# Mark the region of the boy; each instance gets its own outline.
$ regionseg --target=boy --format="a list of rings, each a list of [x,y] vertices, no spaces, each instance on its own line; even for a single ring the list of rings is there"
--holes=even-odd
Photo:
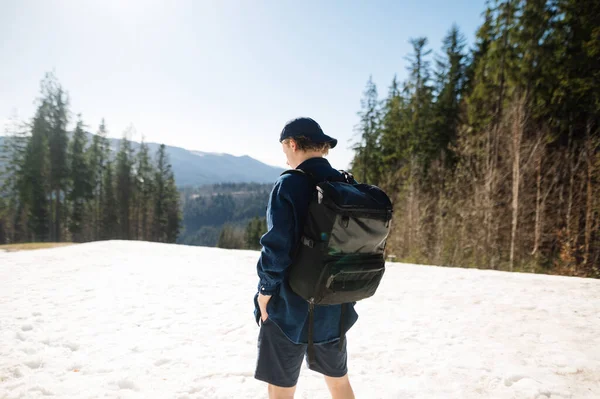
[[[257,323],[261,322],[258,343],[258,356],[255,378],[268,383],[269,399],[293,399],[302,363],[307,351],[308,333],[308,303],[291,290],[287,277],[287,271],[292,262],[293,253],[302,236],[303,224],[308,212],[308,207],[315,189],[313,180],[298,174],[285,174],[278,179],[271,193],[267,209],[268,232],[261,238],[262,251],[257,267],[259,279],[258,293],[255,297],[255,315]],[[347,374],[347,356],[345,339],[340,344],[342,324],[346,332],[358,319],[353,304],[348,304],[342,315],[341,305],[314,306],[314,364],[309,364],[309,368],[324,375],[325,380],[333,399],[355,399]],[[318,123],[309,118],[297,118],[287,123],[279,136],[288,166],[306,171],[318,181],[323,181],[329,177],[338,177],[342,174],[332,167],[324,157],[337,144],[337,140],[324,134]]]

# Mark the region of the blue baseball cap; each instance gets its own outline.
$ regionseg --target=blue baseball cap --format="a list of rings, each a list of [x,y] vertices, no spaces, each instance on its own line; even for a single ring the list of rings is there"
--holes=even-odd
[[[295,138],[293,137],[303,136],[315,143],[329,143],[331,148],[334,148],[337,144],[337,140],[325,134],[318,123],[312,119],[307,117],[300,117],[287,122],[282,131],[280,137],[280,142],[287,138]]]

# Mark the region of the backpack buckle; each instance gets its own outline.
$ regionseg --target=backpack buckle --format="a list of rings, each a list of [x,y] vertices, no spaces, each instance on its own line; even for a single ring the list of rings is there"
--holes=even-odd
[[[322,204],[323,202],[324,195],[323,191],[321,187],[317,186],[317,196],[318,204]]]
[[[313,240],[306,237],[307,236],[302,236],[301,240],[303,244],[304,245],[310,248],[314,248],[314,242]]]
[[[341,223],[344,228],[348,228],[349,224],[349,222],[350,218],[347,216],[343,216],[341,220]]]

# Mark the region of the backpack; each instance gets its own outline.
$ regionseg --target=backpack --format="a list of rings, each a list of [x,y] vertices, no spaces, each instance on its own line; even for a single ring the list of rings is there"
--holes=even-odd
[[[309,173],[300,169],[289,169],[281,174],[299,174],[310,178],[315,187],[315,192],[309,206],[308,214],[304,224],[303,234],[292,256],[292,263],[289,270],[289,282],[291,289],[309,303],[308,351],[310,364],[314,359],[313,336],[313,313],[315,305],[343,305],[340,323],[340,350],[343,349],[345,332],[343,324],[345,304],[354,302],[371,297],[376,291],[385,272],[385,259],[384,254],[392,217],[393,207],[389,197],[378,187],[366,184],[358,184],[350,173],[341,170],[342,176],[318,181]]]

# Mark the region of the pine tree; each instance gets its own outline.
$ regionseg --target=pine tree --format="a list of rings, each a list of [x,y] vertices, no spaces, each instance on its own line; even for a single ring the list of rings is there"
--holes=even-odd
[[[27,147],[24,162],[24,196],[23,200],[26,204],[28,225],[31,235],[31,240],[42,242],[48,241],[50,237],[49,224],[50,226],[50,216],[48,207],[50,190],[49,182],[50,168],[50,155],[48,151],[48,132],[52,127],[48,120],[48,116],[50,105],[44,101],[42,101],[33,120],[32,129],[32,134]]]
[[[107,131],[104,119],[103,118],[99,127],[98,133],[93,136],[92,143],[88,151],[88,157],[90,161],[90,170],[93,193],[93,201],[90,202],[91,211],[92,213],[93,235],[92,239],[96,240],[100,239],[103,219],[102,215],[103,211],[102,207],[102,203],[104,196],[104,184],[106,167],[110,154],[109,144],[107,138]]]
[[[121,141],[116,160],[116,194],[120,232],[118,238],[126,240],[131,239],[131,228],[130,224],[131,210],[133,203],[134,190],[133,179],[133,152],[131,144],[125,134]]]
[[[181,223],[182,217],[180,209],[179,193],[176,186],[173,172],[170,169],[170,164],[166,187],[166,203],[167,223],[166,223],[164,236],[166,237],[166,242],[171,243],[176,243],[181,227]]]
[[[492,119],[491,104],[492,93],[495,91],[495,84],[490,78],[491,70],[489,53],[495,39],[493,29],[493,14],[491,9],[487,8],[485,12],[485,20],[481,27],[477,30],[475,48],[473,51],[471,64],[467,67],[467,78],[465,87],[467,106],[468,123],[474,131],[478,132],[488,126]]]
[[[30,127],[26,124],[19,122],[16,117],[12,117],[6,127],[3,146],[0,149],[0,197],[3,198],[3,206],[0,211],[3,222],[4,240],[8,242],[20,242],[26,240],[27,236],[26,210],[25,193],[24,189],[26,181],[25,159],[30,139]]]
[[[157,153],[157,164],[155,178],[155,186],[153,232],[153,241],[166,242],[167,239],[166,234],[168,222],[169,194],[168,184],[170,177],[170,166],[166,152],[166,147],[161,145]]]
[[[229,224],[223,225],[223,227],[219,236],[217,247],[227,249],[240,249],[244,248],[244,236],[243,232],[239,229]]]
[[[137,157],[137,177],[136,181],[139,197],[137,206],[139,226],[139,238],[143,240],[147,240],[151,239],[150,228],[149,229],[151,218],[152,200],[154,192],[154,178],[156,174],[152,163],[150,159],[149,149],[146,143],[142,141]]]
[[[433,89],[430,81],[431,77],[430,62],[427,58],[431,53],[431,50],[426,49],[428,42],[427,38],[423,37],[410,40],[414,52],[406,59],[411,63],[407,68],[410,74],[408,85],[409,92],[411,97],[409,101],[410,117],[409,129],[410,133],[408,140],[411,151],[414,155],[419,169],[413,172],[426,172],[435,147],[435,138],[431,133],[433,129],[432,117]]]
[[[380,127],[380,106],[376,86],[370,77],[367,83],[364,93],[364,97],[361,101],[361,106],[362,110],[359,113],[361,120],[356,129],[360,136],[360,141],[354,147],[356,154],[352,166],[352,170],[356,177],[364,182],[369,182],[373,184],[377,184],[380,178],[380,160],[379,141],[381,132]]]
[[[384,103],[381,127],[381,152],[383,164],[391,166],[387,168],[388,180],[395,180],[390,175],[406,166],[407,139],[403,136],[407,133],[405,128],[407,121],[405,116],[407,109],[405,98],[401,94],[399,84],[395,75],[389,90],[388,96]]]
[[[518,84],[523,90],[525,97],[528,101],[528,105],[534,118],[545,118],[549,108],[554,79],[552,74],[556,73],[557,61],[553,54],[553,45],[549,39],[555,35],[551,28],[551,21],[555,17],[555,13],[547,0],[522,0],[520,22],[516,30],[515,38],[518,48],[518,57],[517,64],[519,69]]]
[[[460,121],[460,105],[462,98],[465,81],[466,56],[464,52],[465,38],[454,24],[443,42],[443,55],[436,60],[437,68],[436,74],[437,94],[435,105],[435,123],[433,129],[435,136],[432,157],[442,154],[448,166],[454,165],[456,160],[452,149],[456,144],[457,132]]]
[[[115,193],[115,186],[113,168],[113,162],[109,160],[106,164],[103,187],[104,188],[101,206],[102,212],[101,231],[100,237],[103,241],[120,237],[119,220],[118,216],[117,201]]]
[[[257,217],[250,220],[246,227],[245,234],[246,247],[249,249],[261,249],[260,241],[261,237],[267,232],[267,226],[265,218],[259,218]]]
[[[90,238],[85,235],[90,223],[86,219],[87,214],[86,209],[87,202],[92,199],[93,189],[93,181],[89,163],[86,156],[85,151],[87,143],[83,122],[79,116],[71,147],[70,162],[71,160],[70,177],[71,186],[68,198],[72,207],[72,212],[70,220],[70,231],[74,242],[81,242]]]
[[[42,83],[42,96],[48,108],[48,113],[47,117],[50,126],[47,132],[47,141],[49,148],[49,162],[50,166],[49,183],[52,194],[53,209],[52,240],[59,242],[62,241],[63,223],[64,216],[62,212],[64,197],[66,192],[68,173],[68,162],[67,158],[68,138],[66,129],[68,122],[68,97],[54,75],[49,73]]]

